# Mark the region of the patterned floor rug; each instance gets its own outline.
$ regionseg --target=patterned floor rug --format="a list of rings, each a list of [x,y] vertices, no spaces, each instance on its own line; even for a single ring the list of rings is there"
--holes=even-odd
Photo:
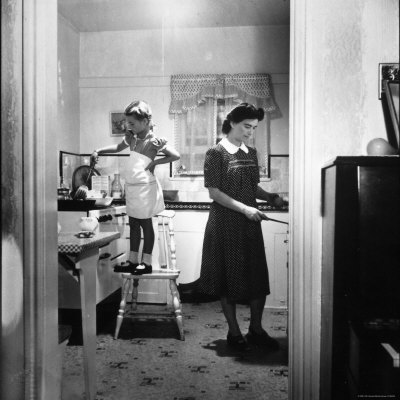
[[[185,341],[179,340],[177,327],[174,321],[166,318],[149,319],[125,318],[120,331],[120,336],[116,341],[112,337],[115,325],[115,320],[105,325],[97,335],[96,367],[97,371],[97,393],[96,400],[122,400],[129,399],[152,400],[287,400],[288,373],[287,334],[286,335],[287,316],[285,311],[265,309],[263,320],[265,329],[280,342],[280,351],[271,352],[255,347],[245,353],[233,351],[227,346],[226,340],[227,326],[219,302],[183,304]],[[62,400],[71,400],[84,399],[82,346],[73,344],[66,347],[63,365]],[[243,333],[247,332],[249,320],[249,308],[243,305],[237,307],[238,319]]]

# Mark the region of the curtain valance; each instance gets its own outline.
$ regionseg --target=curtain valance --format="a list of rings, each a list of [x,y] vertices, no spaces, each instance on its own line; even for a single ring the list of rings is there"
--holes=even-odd
[[[199,74],[193,75],[187,74],[173,75],[171,78],[171,102],[169,110],[170,114],[180,114],[196,108],[200,104],[204,102],[206,98],[225,99],[231,98],[236,102],[246,102],[254,104],[255,106],[263,108],[265,112],[272,113],[276,112],[278,108],[272,96],[271,78],[269,74],[263,73],[256,74],[244,73],[236,74]]]

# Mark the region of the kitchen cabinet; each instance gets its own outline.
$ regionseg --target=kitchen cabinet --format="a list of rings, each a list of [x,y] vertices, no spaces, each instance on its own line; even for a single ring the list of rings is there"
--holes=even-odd
[[[200,274],[203,243],[205,229],[209,213],[208,209],[177,209],[173,222],[175,233],[177,264],[181,271],[177,283],[184,285],[193,283],[199,278]],[[128,218],[125,213],[125,205],[89,211],[62,211],[58,213],[61,226],[63,231],[78,231],[80,217],[89,215],[98,217],[100,221],[98,230],[102,232],[119,232],[121,237],[110,244],[108,249],[102,249],[105,255],[100,258],[102,264],[109,260],[108,268],[111,270],[116,264],[126,260],[130,252]],[[287,225],[271,221],[263,221],[262,229],[269,272],[271,293],[267,298],[266,307],[275,308],[287,308],[287,262],[288,258]],[[171,301],[169,289],[165,281],[161,280],[142,280],[138,289],[138,302],[143,303],[167,304]],[[155,244],[153,252],[153,266],[157,268],[158,258],[158,232],[157,219],[153,218],[153,224],[155,235]],[[270,212],[265,213],[271,218],[288,222],[288,212]],[[112,273],[116,280],[120,282],[119,275]],[[107,254],[111,254],[110,258],[106,258]]]
[[[101,281],[103,285],[107,281],[115,291],[121,287],[122,281],[120,274],[112,272],[115,265],[122,263],[128,259],[130,250],[130,237],[129,220],[126,214],[126,209],[125,205],[86,210],[62,211],[58,211],[58,220],[61,226],[62,232],[79,232],[80,229],[79,224],[81,217],[91,216],[98,218],[99,224],[95,231],[98,232],[119,232],[120,238],[113,241],[105,247],[99,249],[99,264],[98,269],[104,276],[107,275],[109,279]],[[169,300],[169,289],[166,284],[165,280],[144,280],[140,283],[138,295],[138,302],[161,304],[166,304]],[[153,266],[158,267],[158,230],[157,219],[153,218],[153,224],[155,235],[155,244],[153,252]],[[68,296],[70,304],[65,303],[65,307],[70,309],[77,308],[76,304],[79,300],[72,296]],[[64,291],[66,294],[70,293],[67,286]],[[97,290],[102,290],[101,285]],[[64,281],[68,284],[68,280]]]
[[[271,308],[278,308],[287,309],[288,285],[288,225],[272,221],[262,221],[262,227],[265,250],[266,254],[269,274],[270,288],[270,294],[267,298],[266,307]],[[289,213],[267,213],[268,217],[284,222],[288,222]]]
[[[181,271],[177,284],[188,284],[196,281],[200,276],[202,252],[204,233],[208,217],[208,210],[201,211],[195,210],[177,210],[174,222],[176,244],[177,264]],[[287,259],[288,261],[287,225],[271,221],[264,221],[262,225],[266,255],[269,271],[271,293],[267,298],[266,307],[277,308],[287,308]],[[282,212],[267,213],[269,217],[286,222],[288,221],[288,213]]]
[[[177,279],[178,284],[185,284],[194,282],[199,278],[200,274],[201,263],[203,242],[205,229],[209,214],[208,210],[203,211],[193,210],[184,210],[180,211],[177,211],[174,219],[177,264],[181,271],[178,281]]]

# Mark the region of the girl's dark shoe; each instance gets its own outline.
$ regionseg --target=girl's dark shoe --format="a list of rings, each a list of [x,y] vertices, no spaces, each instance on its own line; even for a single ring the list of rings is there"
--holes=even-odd
[[[227,345],[233,349],[241,351],[249,351],[250,349],[247,342],[246,341],[243,337],[242,335],[232,336],[229,331],[227,337]]]
[[[133,273],[133,275],[137,275],[150,274],[152,273],[152,265],[148,265],[148,264],[143,263],[138,265],[137,265]]]
[[[267,332],[266,331],[262,331],[262,333],[256,333],[250,328],[248,333],[246,336],[248,343],[255,345],[262,346],[274,351],[279,350],[279,345],[278,341],[269,336]]]
[[[139,264],[137,263],[133,263],[129,260],[124,263],[119,264],[114,267],[114,272],[121,273],[130,273],[130,274],[134,273],[134,272]]]

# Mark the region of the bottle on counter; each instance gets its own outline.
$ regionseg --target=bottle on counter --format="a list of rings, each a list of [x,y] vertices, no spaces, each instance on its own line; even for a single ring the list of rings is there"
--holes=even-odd
[[[114,175],[114,179],[111,186],[111,197],[113,197],[115,199],[121,199],[123,194],[123,189],[120,180],[120,175],[119,173],[115,173]]]
[[[60,185],[57,191],[58,193],[58,199],[61,200],[66,200],[70,199],[70,194],[69,187],[64,178],[61,175],[60,180]]]

